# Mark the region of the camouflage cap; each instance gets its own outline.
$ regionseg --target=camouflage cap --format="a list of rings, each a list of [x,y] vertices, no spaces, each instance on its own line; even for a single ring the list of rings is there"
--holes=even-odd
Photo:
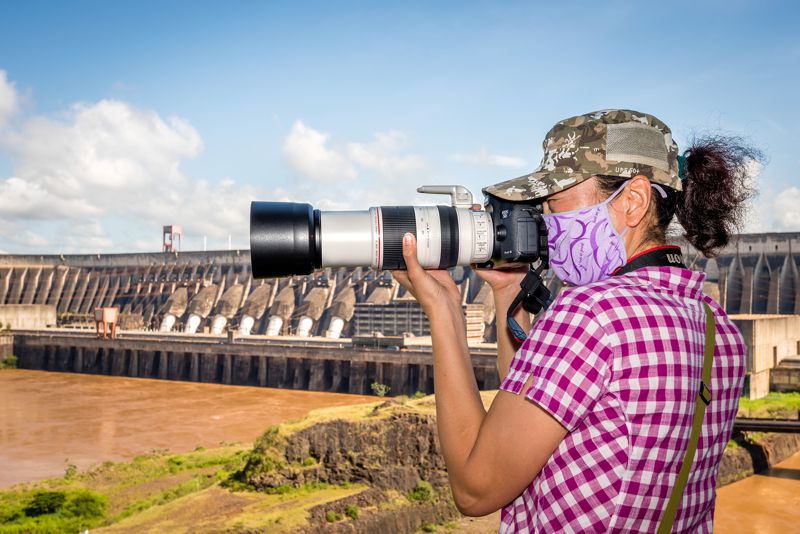
[[[509,201],[521,201],[538,199],[568,188],[596,175],[605,175],[625,177],[643,175],[653,181],[682,191],[677,158],[678,148],[668,127],[654,116],[630,110],[602,110],[561,120],[549,131],[543,143],[544,155],[540,166],[532,173],[484,188],[483,192]]]

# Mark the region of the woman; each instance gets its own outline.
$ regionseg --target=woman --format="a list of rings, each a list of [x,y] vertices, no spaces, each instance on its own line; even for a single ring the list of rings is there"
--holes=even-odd
[[[665,246],[666,228],[676,214],[690,244],[709,257],[728,242],[748,194],[746,168],[758,154],[728,138],[698,140],[680,157],[668,127],[654,116],[627,110],[607,110],[561,120],[545,137],[543,162],[534,173],[487,188],[485,192],[510,200],[543,201],[551,268],[567,285],[531,328],[526,312],[516,311],[515,320],[531,333],[519,347],[507,332],[505,312],[518,291],[524,271],[478,271],[494,292],[497,313],[498,363],[502,385],[488,412],[481,403],[469,356],[460,294],[447,271],[424,271],[417,261],[414,235],[405,235],[403,252],[408,271],[393,274],[415,296],[429,317],[432,332],[438,431],[456,505],[466,515],[481,516],[502,508],[500,532],[644,532],[669,531],[671,520],[665,510],[676,485],[673,532],[712,532],[716,474],[736,414],[744,373],[744,347],[740,333],[717,304],[702,293],[705,275],[682,267],[679,248]],[[709,346],[710,383],[701,383],[707,332],[713,345]],[[695,412],[699,434],[693,463],[688,453]],[[688,457],[685,489],[677,481],[684,457]],[[698,393],[713,397],[703,417]]]

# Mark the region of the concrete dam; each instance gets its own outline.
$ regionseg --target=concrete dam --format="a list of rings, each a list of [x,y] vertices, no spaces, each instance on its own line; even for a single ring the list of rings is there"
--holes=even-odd
[[[39,306],[40,325],[14,324],[13,351],[24,368],[66,371],[369,394],[372,381],[390,386],[392,394],[432,392],[431,359],[428,322],[415,300],[393,281],[389,272],[358,268],[323,269],[310,275],[267,280],[253,280],[248,251],[138,253],[99,255],[0,255],[0,319],[19,316],[15,309]],[[741,234],[715,259],[705,259],[686,243],[678,241],[689,267],[707,273],[706,291],[734,316],[800,315],[800,233]],[[483,388],[497,387],[493,358],[496,338],[495,312],[490,290],[470,267],[450,269],[462,295],[476,376]],[[748,376],[753,375],[753,391],[766,392],[770,383],[767,370],[800,352],[791,333],[763,348],[749,341]],[[121,339],[94,340],[94,309],[102,307],[119,308]],[[554,293],[560,289],[559,280],[547,275],[545,282]]]
[[[13,347],[20,356],[19,367],[29,369],[173,380],[361,394],[373,394],[371,386],[375,381],[389,387],[391,395],[433,392],[432,356],[429,346],[407,347],[401,351],[366,347],[354,347],[349,343],[329,341],[310,342],[299,340],[270,340],[260,339],[225,341],[209,336],[164,335],[153,333],[127,333],[120,339],[99,339],[90,334],[64,331],[14,332]],[[494,348],[472,348],[472,363],[479,386],[483,389],[494,389],[499,386]]]

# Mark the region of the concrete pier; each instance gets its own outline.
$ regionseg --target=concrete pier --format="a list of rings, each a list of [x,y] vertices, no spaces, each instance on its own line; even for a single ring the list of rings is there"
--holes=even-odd
[[[41,331],[23,331],[14,334],[14,352],[19,358],[19,367],[27,369],[200,382],[360,394],[372,394],[371,383],[376,382],[390,386],[390,395],[412,395],[418,391],[433,393],[432,355],[430,347],[421,346],[410,349],[392,350],[352,347],[345,343],[306,342],[294,340],[257,339],[230,343],[216,338],[203,338],[154,334],[128,334],[118,339],[99,339],[84,333]],[[499,386],[495,355],[488,349],[473,349],[472,362],[480,389],[495,389]]]

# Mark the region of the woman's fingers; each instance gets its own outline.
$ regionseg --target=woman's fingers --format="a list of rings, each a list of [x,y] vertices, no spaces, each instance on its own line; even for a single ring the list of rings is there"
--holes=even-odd
[[[485,281],[494,289],[500,289],[511,285],[518,287],[522,279],[529,270],[529,266],[523,266],[512,269],[474,269],[477,275]]]
[[[420,264],[417,257],[417,246],[415,237],[411,232],[404,234],[403,241],[403,256],[408,274],[409,279],[414,280],[425,275],[424,270]]]
[[[392,275],[396,281],[402,285],[410,294],[416,298],[416,294],[412,283],[410,280],[406,271],[394,270],[396,271],[392,271]]]

